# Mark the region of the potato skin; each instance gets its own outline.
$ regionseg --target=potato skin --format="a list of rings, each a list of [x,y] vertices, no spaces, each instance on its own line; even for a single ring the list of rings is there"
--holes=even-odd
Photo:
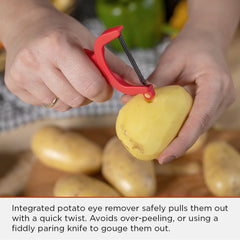
[[[149,162],[141,161],[133,157],[124,147],[117,137],[113,137],[109,141],[105,147],[103,152],[102,163],[102,173],[105,179],[120,192],[123,196],[153,196],[156,191],[156,176],[153,162]]]
[[[117,136],[132,155],[141,160],[151,160],[157,158],[160,154],[177,135],[187,116],[191,109],[193,100],[189,93],[184,88],[173,85],[155,89],[156,94],[152,101],[148,101],[140,94],[135,96],[126,104],[120,110],[117,118],[116,127]]]
[[[225,142],[221,141],[217,141],[209,144],[207,146],[204,153],[203,164],[205,182],[209,189],[214,195],[219,196],[240,196],[240,154],[232,146]]]
[[[102,149],[98,145],[82,136],[83,135],[73,132],[64,130],[57,127],[44,127],[36,132],[33,137],[32,142],[32,150],[37,157],[46,165],[50,167],[68,172],[77,173],[79,172],[84,173],[93,173],[99,171],[101,166],[101,159]]]
[[[56,183],[53,190],[54,194],[54,196],[61,197],[59,196],[68,197],[89,197],[116,196],[120,196],[119,193],[107,184],[99,180],[89,176],[82,174],[74,174],[76,175],[71,175],[60,178]]]

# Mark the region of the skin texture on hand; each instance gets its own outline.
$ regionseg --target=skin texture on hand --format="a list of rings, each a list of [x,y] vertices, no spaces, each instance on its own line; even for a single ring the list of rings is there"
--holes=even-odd
[[[29,104],[38,105],[50,104],[57,95],[59,99],[53,108],[58,111],[65,111],[70,108],[77,107],[90,103],[92,101],[100,102],[105,101],[111,98],[113,90],[101,73],[98,69],[85,53],[83,49],[86,48],[92,50],[95,40],[95,36],[80,23],[71,17],[60,12],[47,4],[43,7],[38,5],[32,8],[31,13],[23,18],[17,23],[10,32],[8,30],[4,41],[4,45],[7,51],[7,55],[5,75],[5,82],[10,91]],[[106,51],[106,58],[109,63],[110,68],[124,78],[135,78],[135,73],[127,64],[108,51]]]

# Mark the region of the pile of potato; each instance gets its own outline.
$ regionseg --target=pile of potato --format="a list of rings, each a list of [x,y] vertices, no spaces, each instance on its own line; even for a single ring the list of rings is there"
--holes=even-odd
[[[70,174],[58,180],[54,188],[54,195],[57,196],[153,196],[156,191],[156,176],[153,162],[146,162],[140,161],[135,158],[124,148],[119,140],[115,137],[110,139],[103,150],[95,143],[78,133],[56,127],[44,127],[35,133],[32,140],[32,148],[33,152],[41,162],[50,167],[68,172]],[[102,181],[90,175],[101,172],[106,181]]]

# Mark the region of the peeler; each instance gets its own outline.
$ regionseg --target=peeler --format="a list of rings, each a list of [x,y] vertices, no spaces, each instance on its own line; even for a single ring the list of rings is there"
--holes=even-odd
[[[137,65],[126,44],[121,33],[124,26],[120,25],[108,29],[103,32],[96,40],[94,44],[94,52],[88,49],[84,49],[85,52],[89,57],[95,64],[109,83],[111,85],[116,89],[121,92],[125,94],[131,95],[142,94],[146,100],[151,100],[155,96],[155,92],[152,84],[147,84],[147,83]],[[126,54],[142,85],[132,85],[123,80],[120,75],[116,73],[111,71],[106,62],[104,53],[105,49],[104,45],[117,38],[118,38]]]

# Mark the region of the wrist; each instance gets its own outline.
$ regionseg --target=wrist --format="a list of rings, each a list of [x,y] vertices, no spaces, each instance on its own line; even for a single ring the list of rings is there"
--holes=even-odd
[[[220,29],[219,31],[217,28],[210,24],[203,24],[189,18],[182,30],[182,31],[183,32],[185,37],[190,37],[198,38],[200,42],[201,41],[204,41],[209,44],[212,44],[217,48],[223,52],[227,52],[226,51],[232,39],[233,31],[232,35],[227,35]]]
[[[204,0],[200,1],[196,0],[188,0],[188,20],[186,26],[194,31],[194,30],[204,32],[207,36],[212,38],[214,44],[217,44],[221,49],[226,50],[232,39],[237,27],[239,21],[240,1],[238,0],[210,0],[212,1]]]
[[[24,1],[14,0],[3,0],[3,6],[0,10],[0,38],[4,45],[6,50],[10,44],[16,39],[18,34],[26,31],[29,27],[33,27],[35,23],[36,23],[50,12],[57,11],[48,0],[43,0],[39,1],[35,0],[28,0]]]

